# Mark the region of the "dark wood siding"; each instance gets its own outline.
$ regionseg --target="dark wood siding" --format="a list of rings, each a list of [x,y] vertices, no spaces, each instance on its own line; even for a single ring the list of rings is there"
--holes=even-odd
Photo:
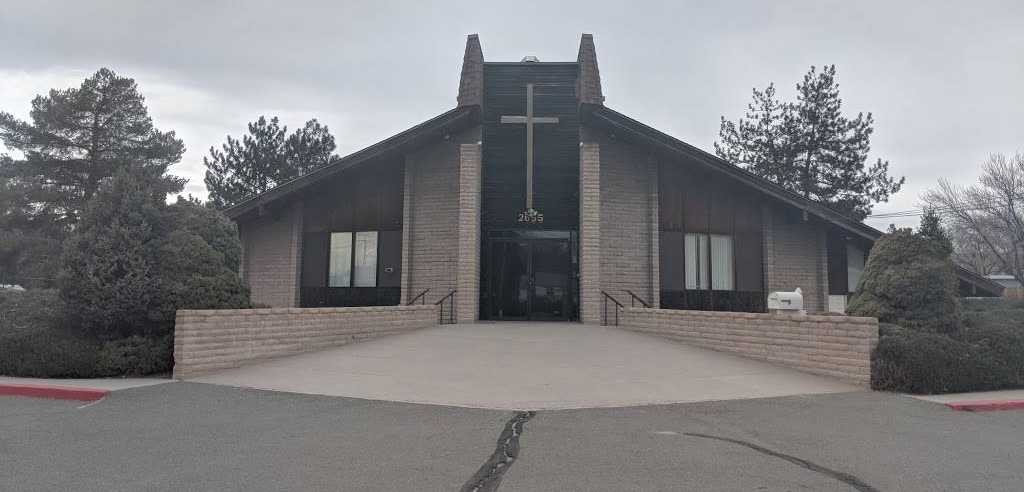
[[[669,162],[661,165],[659,171],[660,276],[663,306],[692,309],[735,310],[762,310],[764,303],[763,235],[760,210],[761,196],[687,163]],[[689,291],[685,289],[685,257],[683,236],[687,233],[727,234],[733,237],[734,253],[734,291]]]
[[[556,230],[577,230],[579,220],[579,120],[575,89],[577,64],[543,64],[485,64],[485,95],[483,119],[482,224],[484,230],[512,229],[524,227],[517,222],[518,213],[525,208],[526,171],[525,124],[500,124],[501,115],[524,115],[526,110],[526,83],[535,83],[534,116],[557,116],[559,124],[540,124],[535,126],[535,208],[545,215],[544,224],[530,228]]]
[[[400,294],[403,192],[404,186],[403,164],[398,161],[383,161],[365,168],[344,173],[312,188],[307,194],[304,206],[301,281],[301,306],[345,306],[397,304]],[[330,232],[354,232],[358,231],[378,231],[378,266],[377,287],[363,288],[330,288],[326,286],[328,271]]]

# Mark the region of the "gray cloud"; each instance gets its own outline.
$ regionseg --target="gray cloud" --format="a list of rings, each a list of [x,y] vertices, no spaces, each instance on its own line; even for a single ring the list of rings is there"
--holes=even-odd
[[[211,2],[31,1],[7,2],[0,11],[0,109],[25,116],[31,96],[54,86],[76,85],[82,75],[105,65],[137,79],[159,128],[176,130],[189,148],[176,172],[192,179],[187,191],[202,195],[202,157],[209,147],[243,131],[246,123],[261,114],[278,114],[292,128],[315,116],[331,127],[344,154],[377,141],[453,106],[465,34],[479,31],[487,60],[516,60],[529,53],[546,60],[574,60],[580,32],[594,32],[608,105],[707,150],[717,137],[719,116],[734,119],[743,113],[752,89],[774,81],[786,98],[810,65],[837,64],[846,111],[875,113],[874,155],[891,161],[892,171],[909,177],[905,191],[876,211],[914,209],[920,193],[942,176],[961,181],[974,180],[987,153],[1024,150],[1024,29],[1024,8],[1016,2],[811,2],[488,2]]]

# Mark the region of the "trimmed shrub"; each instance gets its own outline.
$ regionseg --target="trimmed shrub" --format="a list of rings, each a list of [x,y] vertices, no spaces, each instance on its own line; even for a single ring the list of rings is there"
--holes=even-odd
[[[1011,369],[985,346],[968,343],[943,334],[903,330],[880,338],[879,343],[872,356],[872,368],[871,385],[873,389],[914,393],[941,393],[979,391],[1011,387],[1018,381]]]
[[[849,305],[847,312],[852,315],[874,317],[882,322],[898,324],[907,328],[943,333],[952,333],[960,328],[960,306],[957,294],[957,280],[951,259],[942,245],[937,242],[906,230],[898,230],[881,237],[873,247],[857,289]]]
[[[64,306],[55,290],[30,290],[23,292],[0,292],[0,370],[0,374],[27,377],[93,377],[99,346],[97,342],[74,336],[63,326],[64,316]]]
[[[104,343],[99,350],[96,371],[96,376],[138,376],[170,372],[173,365],[173,341],[170,335],[157,338],[149,338],[138,336],[134,336],[119,340]]]
[[[24,292],[0,292],[0,375],[27,377],[82,378],[118,376],[135,376],[170,372],[173,363],[171,336],[149,338],[137,336],[105,342],[79,335],[67,329],[64,315],[65,307],[57,291],[31,289]]]

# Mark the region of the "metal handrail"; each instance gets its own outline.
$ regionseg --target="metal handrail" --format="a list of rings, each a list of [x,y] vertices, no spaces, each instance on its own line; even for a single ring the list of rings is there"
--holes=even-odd
[[[426,294],[430,291],[429,287],[421,292],[410,301],[406,304],[409,305],[414,305],[417,300],[421,300],[421,305],[425,304],[425,294]]]
[[[604,326],[608,326],[608,301],[611,300],[615,305],[614,311],[615,313],[615,326],[619,326],[619,311],[625,306],[612,296],[603,290],[600,291],[603,296],[603,301],[602,306],[603,312],[601,324]]]
[[[627,289],[623,290],[631,296],[631,307],[635,307],[635,302],[638,301],[646,308],[650,308],[652,306],[642,298],[631,291]]]
[[[439,324],[455,324],[455,295],[458,290],[453,290],[433,304],[439,307]],[[444,303],[449,300],[449,316],[447,322],[446,322],[444,314]]]

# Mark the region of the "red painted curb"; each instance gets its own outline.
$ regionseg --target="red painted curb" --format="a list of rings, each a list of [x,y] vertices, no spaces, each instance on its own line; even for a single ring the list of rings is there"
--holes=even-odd
[[[955,410],[966,411],[992,411],[1018,409],[1024,409],[1024,400],[979,400],[975,401],[971,401],[949,402],[945,405]]]
[[[88,401],[94,401],[100,399],[110,392],[109,390],[92,388],[48,385],[24,384],[0,384],[0,395],[23,396],[42,398]]]

